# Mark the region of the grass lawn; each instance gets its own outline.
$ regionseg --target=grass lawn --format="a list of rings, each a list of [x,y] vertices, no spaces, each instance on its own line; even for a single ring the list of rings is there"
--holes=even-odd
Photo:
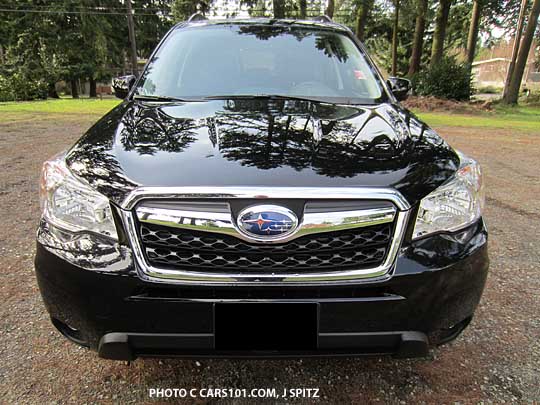
[[[432,126],[437,127],[443,126],[458,127],[512,129],[528,132],[540,133],[540,107],[521,106],[517,107],[505,107],[497,106],[494,111],[471,114],[456,114],[449,112],[430,112],[414,111],[418,116]],[[0,103],[0,122],[14,122],[22,120],[47,119],[60,119],[69,120],[84,115],[98,118],[114,108],[121,101],[115,98],[97,99],[79,99],[64,98],[57,100],[52,100],[28,102],[12,102]]]
[[[435,127],[440,126],[461,127],[484,128],[510,129],[528,132],[534,132],[540,134],[540,107],[519,106],[517,107],[505,107],[497,106],[494,111],[474,114],[459,114],[436,112],[428,112],[414,111],[419,117],[431,126]]]
[[[97,99],[83,99],[62,98],[60,99],[51,99],[43,101],[13,102],[6,102],[0,103],[0,122],[11,122],[16,121],[49,118],[76,118],[82,115],[101,117],[121,102],[121,100],[115,98]]]

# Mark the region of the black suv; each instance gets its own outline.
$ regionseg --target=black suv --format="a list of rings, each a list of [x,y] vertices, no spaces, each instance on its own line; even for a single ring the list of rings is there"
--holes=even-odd
[[[102,358],[130,360],[140,356],[294,356],[392,354],[399,356],[425,356],[430,346],[453,340],[468,325],[480,299],[488,271],[487,232],[482,218],[483,196],[480,165],[450,147],[441,137],[399,104],[411,89],[408,80],[392,78],[385,82],[361,44],[347,28],[324,19],[309,21],[263,19],[208,21],[197,19],[175,26],[160,43],[140,77],[123,77],[114,81],[115,91],[125,100],[93,126],[70,150],[45,162],[41,182],[42,217],[38,231],[35,265],[38,283],[53,323],[68,339],[98,351]]]

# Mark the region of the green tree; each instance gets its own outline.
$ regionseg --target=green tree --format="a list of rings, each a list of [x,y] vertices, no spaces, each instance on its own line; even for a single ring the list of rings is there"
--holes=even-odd
[[[416,0],[416,14],[414,35],[411,54],[409,67],[408,76],[412,76],[418,72],[420,68],[421,61],[423,50],[425,29],[429,3],[428,0]]]
[[[174,0],[171,7],[171,11],[175,22],[179,22],[187,20],[190,16],[196,13],[200,13],[204,16],[209,12],[213,2],[213,0]]]
[[[436,21],[435,30],[433,36],[432,50],[431,57],[430,65],[433,66],[437,64],[443,57],[444,45],[450,10],[452,0],[438,0],[438,9],[436,17]]]
[[[335,9],[335,1],[333,0],[328,0],[327,7],[325,11],[325,13],[328,17],[333,18]],[[299,0],[302,1],[306,1],[304,0]]]
[[[393,28],[392,33],[392,61],[391,74],[396,77],[397,72],[398,44],[399,17],[400,7],[400,0],[393,0],[394,6]]]
[[[0,75],[5,86],[10,87],[11,98],[22,99],[29,99],[46,96],[48,89],[49,96],[57,97],[54,85],[61,75],[61,63],[57,54],[59,31],[51,15],[41,15],[36,13],[14,12],[0,12],[0,46],[2,50],[2,63],[0,67]],[[7,10],[23,10],[36,4],[29,0],[24,1],[8,0],[4,3]]]
[[[356,21],[355,33],[359,40],[363,41],[365,36],[366,30],[366,26],[374,5],[374,0],[360,0],[357,6]]]
[[[503,101],[507,104],[515,104],[518,102],[519,92],[525,69],[536,30],[538,27],[538,21],[540,13],[540,0],[534,0],[527,20],[527,26],[524,32],[515,66],[512,73],[508,88]]]
[[[65,0],[61,3],[55,3],[60,13],[55,15],[55,23],[59,30],[58,47],[57,53],[62,65],[62,76],[70,85],[73,98],[79,97],[79,82],[89,80],[91,96],[96,96],[96,81],[109,78],[111,74],[110,67],[123,63],[123,49],[127,48],[127,43],[125,39],[127,35],[125,16],[116,14],[105,15],[91,12],[96,8],[103,6],[103,0]],[[107,0],[107,9],[123,10],[122,5],[115,0]]]
[[[135,29],[137,48],[139,57],[145,58],[149,56],[160,40],[171,27],[174,21],[183,21],[200,9],[202,13],[209,13],[209,3],[198,2],[199,9],[195,8],[191,13],[183,18],[177,18],[173,7],[180,2],[176,1],[172,2],[169,0],[135,0],[134,4],[135,10],[134,16],[136,29]]]
[[[413,77],[413,81],[416,92],[421,95],[430,96],[434,96],[439,98],[450,99],[461,101],[469,100],[472,91],[471,82],[471,73],[468,64],[457,62],[455,58],[449,57],[444,57],[436,65],[428,67],[417,74]]]
[[[80,31],[81,39],[81,43],[77,46],[80,59],[80,68],[81,76],[74,79],[88,79],[90,86],[89,96],[92,97],[97,97],[96,86],[97,81],[110,79],[111,75],[110,67],[122,65],[123,50],[126,45],[124,37],[118,34],[127,35],[126,30],[125,17],[113,14],[109,15],[97,14],[90,12],[81,12],[79,20],[75,20],[78,24],[73,27],[73,31]],[[80,0],[80,5],[82,10],[92,10],[97,8],[103,4],[103,0]],[[108,0],[109,8],[112,8],[120,5],[115,1]]]
[[[300,19],[305,19],[307,16],[307,0],[299,0],[298,4],[299,8],[299,15]]]
[[[273,14],[274,18],[285,18],[285,0],[272,0],[273,4]]]
[[[475,55],[477,42],[478,42],[478,36],[480,24],[480,20],[482,12],[483,2],[482,0],[473,0],[473,5],[470,24],[468,35],[467,44],[467,55],[466,60],[469,65],[473,63]]]

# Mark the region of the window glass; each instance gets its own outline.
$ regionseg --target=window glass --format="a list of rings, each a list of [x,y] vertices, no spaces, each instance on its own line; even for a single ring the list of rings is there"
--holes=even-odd
[[[247,24],[249,25],[221,25],[189,28],[173,31],[152,59],[139,84],[138,94],[186,98],[227,95],[272,95],[338,98],[372,100],[382,97],[381,88],[369,64],[354,42],[346,35],[333,31],[296,27]]]

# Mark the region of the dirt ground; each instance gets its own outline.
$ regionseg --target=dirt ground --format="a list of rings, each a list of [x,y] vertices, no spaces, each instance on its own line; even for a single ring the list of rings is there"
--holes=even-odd
[[[484,97],[476,98],[476,101],[468,102],[458,102],[458,101],[442,99],[430,96],[411,96],[402,103],[409,109],[414,110],[420,110],[424,112],[430,111],[474,114],[483,111],[490,111],[492,108],[492,104],[490,101],[491,97],[487,97],[484,94]]]
[[[491,271],[481,304],[471,325],[457,341],[434,351],[430,359],[414,360],[396,360],[389,358],[361,359],[213,361],[138,360],[130,365],[98,359],[95,353],[79,348],[65,340],[51,325],[41,300],[33,272],[34,237],[38,215],[38,175],[42,161],[73,143],[97,117],[81,116],[76,119],[31,117],[0,125],[0,204],[3,222],[0,234],[0,403],[155,403],[160,401],[148,397],[149,388],[278,388],[320,388],[320,400],[290,400],[285,402],[358,403],[441,403],[491,401],[540,401],[540,237],[540,135],[498,130],[455,128],[437,128],[449,142],[479,160],[485,169],[487,190],[487,221],[490,232]],[[198,400],[198,403],[231,403],[231,400]],[[253,403],[272,403],[272,400],[258,400]]]

